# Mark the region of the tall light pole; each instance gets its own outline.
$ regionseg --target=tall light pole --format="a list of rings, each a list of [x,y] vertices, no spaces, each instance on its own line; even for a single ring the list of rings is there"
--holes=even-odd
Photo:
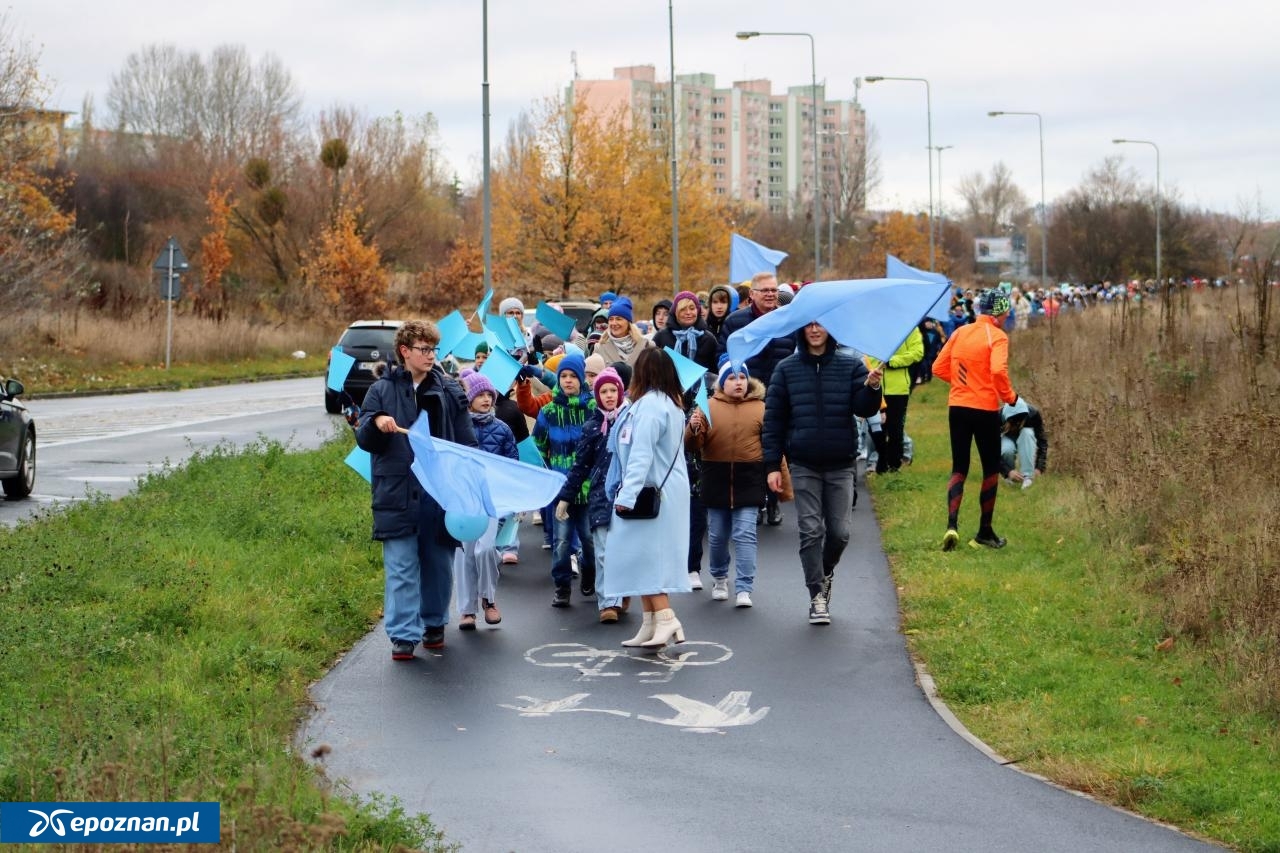
[[[893,81],[911,81],[924,83],[926,92],[927,126],[927,149],[929,172],[929,268],[932,272],[935,268],[934,227],[933,188],[933,168],[931,120],[931,91],[929,82],[926,78],[916,77],[868,76],[861,78],[869,83],[873,83],[886,80]]]
[[[1112,140],[1113,144],[1143,144],[1152,146],[1155,150],[1156,156],[1155,205],[1156,243],[1156,278],[1158,285],[1162,290],[1166,290],[1165,284],[1162,278],[1161,259],[1161,191],[1160,166],[1160,153],[1159,148],[1155,142],[1147,140],[1118,138]]]
[[[736,39],[745,41],[754,37],[767,36],[789,36],[809,38],[811,50],[811,98],[813,115],[812,138],[814,165],[813,204],[815,281],[820,278],[820,200],[821,186],[818,155],[819,109],[816,85],[816,49],[813,35],[803,32],[778,32],[740,31],[735,34]]]
[[[483,293],[488,293],[492,286],[492,258],[490,158],[490,112],[488,71],[487,0],[482,2],[482,137],[483,182],[482,205],[483,282]],[[480,318],[482,324],[485,318]]]
[[[840,152],[838,158],[839,165],[838,172],[839,178],[834,192],[828,191],[827,195],[828,201],[828,248],[829,265],[834,271],[836,259],[836,255],[834,231],[834,224],[836,220],[835,203],[837,193],[843,198],[844,184],[844,153]],[[822,135],[836,138],[850,136],[850,131],[823,131]]]
[[[1047,288],[1047,210],[1045,194],[1044,139],[1042,117],[1040,113],[1031,111],[988,111],[988,117],[994,117],[1010,115],[1023,116],[1032,116],[1037,119],[1039,131],[1041,200],[1041,239],[1042,257],[1040,283],[1042,289]]]
[[[674,66],[674,24],[672,0],[668,0],[669,26],[670,84],[671,89],[670,102],[671,170],[672,250],[673,293],[680,293],[679,258],[679,232],[678,174],[677,169],[676,82]]]
[[[938,192],[937,196],[938,234],[939,242],[943,242],[945,237],[943,227],[945,219],[944,211],[945,207],[943,201],[943,185],[942,152],[955,147],[952,145],[946,145],[944,146],[933,146],[933,150],[937,153],[938,168],[937,172],[938,176],[937,180]]]

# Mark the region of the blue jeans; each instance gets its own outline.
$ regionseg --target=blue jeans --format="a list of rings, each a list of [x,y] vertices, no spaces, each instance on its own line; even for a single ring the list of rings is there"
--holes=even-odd
[[[606,525],[599,525],[592,530],[592,540],[596,557],[596,570],[595,585],[597,592],[598,609],[602,610],[607,607],[622,607],[622,597],[606,597],[599,591],[603,589],[603,582],[605,570],[605,548],[610,527]]]
[[[1001,437],[1001,453],[1003,462],[1011,469],[1019,469],[1025,478],[1033,478],[1035,469],[1035,462],[1038,449],[1034,430],[1024,427],[1018,434],[1016,441],[1006,435]]]
[[[574,551],[574,538],[582,544],[582,554],[580,570],[595,566],[595,553],[589,521],[587,504],[570,504],[568,510],[568,519],[561,521],[556,518],[552,570],[552,579],[556,587],[571,586],[573,578],[570,556]]]
[[[797,517],[799,525],[800,555],[806,585],[811,597],[821,591],[824,576],[833,572],[848,542],[850,534],[850,515],[855,472],[852,467],[826,471],[807,468],[794,462],[789,462]]]
[[[736,568],[735,593],[752,592],[756,567],[757,547],[756,507],[721,508],[707,507],[709,546],[709,571],[713,578],[723,579],[728,576],[730,557],[728,545],[731,538],[734,548],[734,561]]]
[[[438,627],[447,624],[453,577],[452,560],[454,550],[431,543],[425,549],[417,535],[383,541],[384,571],[384,627],[391,641],[401,640],[416,643],[422,638],[425,627]]]

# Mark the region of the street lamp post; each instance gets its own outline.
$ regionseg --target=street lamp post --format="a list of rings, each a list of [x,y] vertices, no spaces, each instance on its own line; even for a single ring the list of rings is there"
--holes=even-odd
[[[933,169],[931,119],[931,93],[929,80],[919,77],[867,76],[862,79],[869,83],[888,80],[893,81],[911,81],[924,83],[926,92],[927,126],[927,149],[929,172],[929,267],[932,272],[935,268],[933,189]]]
[[[676,82],[674,64],[674,24],[672,0],[668,0],[669,24],[670,85],[671,89],[670,102],[671,167],[672,253],[673,293],[680,293],[679,258],[679,218],[676,121]]]
[[[488,293],[492,286],[492,257],[490,146],[490,115],[488,65],[488,27],[487,0],[482,3],[482,158],[483,164],[482,221],[483,269],[483,293]],[[485,318],[480,317],[482,324]]]
[[[938,176],[937,180],[938,192],[937,196],[938,236],[939,242],[943,242],[945,238],[944,229],[945,213],[944,215],[945,208],[943,200],[943,185],[942,152],[955,147],[952,145],[946,145],[944,146],[934,146],[933,149],[937,154],[938,168],[937,172]]]
[[[814,280],[818,280],[820,276],[820,198],[821,188],[818,153],[819,112],[816,84],[816,49],[813,35],[803,32],[780,32],[740,31],[735,34],[736,39],[745,41],[752,38],[762,36],[792,36],[809,38],[811,53],[811,76],[812,128],[812,141],[814,164],[813,207],[814,233],[814,261],[815,265]]]
[[[1044,142],[1042,117],[1040,113],[1031,111],[988,111],[989,117],[994,117],[1010,115],[1025,116],[1032,116],[1037,119],[1039,131],[1040,164],[1041,202],[1041,246],[1042,250],[1041,277],[1041,289],[1047,288],[1047,211],[1045,193]]]
[[[1160,153],[1158,145],[1152,141],[1147,140],[1118,138],[1112,140],[1113,144],[1142,144],[1149,145],[1155,149],[1156,159],[1155,204],[1156,250],[1155,262],[1156,266],[1156,278],[1158,285],[1162,290],[1166,290],[1162,277],[1161,258],[1161,202]]]

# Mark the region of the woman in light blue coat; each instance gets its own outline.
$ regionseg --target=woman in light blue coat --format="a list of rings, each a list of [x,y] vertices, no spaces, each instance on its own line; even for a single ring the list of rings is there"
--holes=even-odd
[[[690,488],[683,456],[684,415],[681,405],[682,391],[673,361],[664,351],[650,347],[638,357],[628,391],[629,404],[621,411],[607,439],[614,458],[605,484],[616,510],[606,545],[607,571],[602,592],[606,597],[641,596],[644,620],[638,634],[621,645],[658,650],[674,639],[677,643],[685,641],[682,627],[669,604],[668,593],[691,591],[687,562],[690,502]],[[658,517],[650,519],[628,519],[624,513],[634,507],[643,486],[662,486]]]

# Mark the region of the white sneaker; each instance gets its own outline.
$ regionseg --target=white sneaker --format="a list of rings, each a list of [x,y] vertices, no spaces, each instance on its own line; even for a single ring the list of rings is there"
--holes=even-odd
[[[578,563],[578,558],[576,554],[571,554],[570,559],[571,569],[573,576],[578,577],[580,574]]]
[[[704,589],[699,572],[689,572],[689,578],[692,590],[696,591]]]
[[[1033,484],[1033,478],[1025,477],[1021,484],[1021,489],[1026,490],[1031,488]]]
[[[743,591],[736,594],[735,606],[739,608],[748,608],[754,606],[749,592]]]
[[[728,578],[722,579],[715,579],[713,584],[712,597],[713,600],[723,601],[728,599],[729,595],[728,588]]]

